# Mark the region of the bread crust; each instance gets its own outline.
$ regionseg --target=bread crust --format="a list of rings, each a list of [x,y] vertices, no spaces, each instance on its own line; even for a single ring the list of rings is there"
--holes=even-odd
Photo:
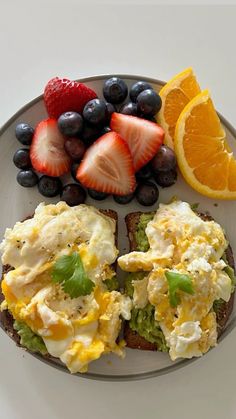
[[[148,350],[154,351],[158,349],[157,345],[147,341],[136,332],[132,331],[127,320],[124,325],[124,334],[127,346],[127,347],[135,349]],[[218,338],[219,338],[223,331],[232,312],[234,304],[234,291],[231,295],[230,300],[221,304],[220,310],[216,313]],[[137,244],[136,240],[135,235],[140,218],[143,213],[141,212],[135,212],[128,214],[125,218],[130,248],[130,252],[137,250]],[[235,265],[233,253],[232,249],[229,244],[225,252],[227,261],[230,267],[235,271]],[[207,213],[200,213],[199,211],[198,215],[205,221],[210,221],[214,219]]]

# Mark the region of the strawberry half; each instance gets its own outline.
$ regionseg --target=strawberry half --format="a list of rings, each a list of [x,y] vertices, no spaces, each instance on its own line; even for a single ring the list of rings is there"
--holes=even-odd
[[[88,101],[97,97],[96,93],[85,85],[81,83],[75,81],[71,81],[65,78],[61,79],[57,77],[55,77],[48,82],[45,88],[44,93],[44,100],[46,108],[50,117],[53,118],[57,118],[63,113],[69,111],[75,111],[81,113],[85,105]]]
[[[64,174],[68,172],[70,168],[71,161],[64,148],[64,143],[65,141],[63,136],[60,132],[57,125],[57,121],[54,119],[47,119],[40,122],[36,127],[32,142],[30,149],[30,157],[33,168],[37,171],[41,173],[56,177]]]
[[[84,158],[77,171],[76,178],[85,186],[101,192],[118,195],[126,195],[132,193],[134,190],[136,185],[131,155],[128,147],[125,141],[116,132],[109,132],[98,139],[86,152]]]
[[[151,160],[155,155],[162,144],[164,139],[164,131],[158,124],[151,122],[147,120],[136,117],[117,113],[113,113],[111,119],[110,125],[111,129],[115,131],[120,134],[122,138],[126,141],[130,149],[133,161],[135,172],[139,170],[143,166]]]

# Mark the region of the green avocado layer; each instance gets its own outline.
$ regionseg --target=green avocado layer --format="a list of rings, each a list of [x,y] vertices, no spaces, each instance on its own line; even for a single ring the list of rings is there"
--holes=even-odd
[[[158,322],[154,319],[155,308],[149,303],[145,308],[141,309],[133,308],[131,312],[131,319],[129,323],[130,328],[148,341],[156,344],[159,350],[164,352],[168,351],[164,335],[162,331]],[[137,251],[147,252],[149,248],[149,244],[148,239],[145,232],[147,225],[153,218],[155,213],[143,213],[140,217],[136,232],[135,233],[135,238],[137,245]],[[132,283],[133,280],[139,280],[143,279],[147,272],[135,272],[129,274],[126,279],[125,284],[125,290],[126,294],[132,298],[134,290]]]
[[[149,304],[143,309],[133,308],[131,314],[131,319],[129,323],[130,328],[148,341],[156,344],[159,351],[166,352],[170,349],[168,347],[166,344],[165,338],[163,333],[158,322],[154,319],[155,309],[153,305]]]
[[[145,231],[146,228],[148,223],[153,219],[154,215],[154,213],[143,213],[140,217],[136,232],[135,233],[135,238],[137,245],[137,251],[141,251],[144,252],[148,251],[149,247],[149,243]]]
[[[16,321],[15,321],[13,326],[14,328],[17,332],[20,337],[20,344],[32,352],[36,352],[41,354],[45,356],[48,352],[42,338],[34,333],[24,322]]]
[[[234,269],[228,265],[224,268],[224,270],[231,280],[232,287],[231,292],[232,293],[233,293],[235,289],[236,279],[234,271]]]
[[[164,352],[168,351],[164,335],[162,331],[158,322],[154,319],[155,309],[153,305],[149,304],[145,308],[141,309],[133,308],[131,312],[131,319],[129,323],[130,328],[148,341],[157,345],[159,351],[163,351]],[[147,274],[147,272],[135,272],[133,273],[129,273],[126,279],[125,284],[125,293],[132,298],[134,290],[132,283],[133,280],[140,280],[144,278]]]
[[[236,279],[235,274],[233,268],[228,265],[224,268],[224,270],[227,274],[230,277],[232,286],[231,291],[231,293],[233,293],[235,289]],[[223,299],[217,299],[219,300],[215,300],[213,305],[213,309],[216,314],[220,313],[222,305],[226,303],[225,302]],[[225,255],[223,255],[223,258],[226,263],[227,263]]]
[[[104,281],[104,282],[106,286],[109,291],[115,291],[119,289],[119,282],[116,276],[111,277],[113,278],[109,278]]]

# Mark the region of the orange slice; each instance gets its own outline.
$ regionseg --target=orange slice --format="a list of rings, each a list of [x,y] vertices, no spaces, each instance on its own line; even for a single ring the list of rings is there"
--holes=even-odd
[[[165,132],[165,144],[172,148],[173,148],[173,142],[176,123],[180,114],[189,101],[194,97],[201,91],[194,74],[192,68],[187,68],[182,72],[178,74],[173,78],[160,90],[159,94],[162,100],[162,107],[157,116],[157,122],[161,125]]]
[[[236,199],[236,161],[228,145],[225,132],[222,127],[218,116],[215,109],[208,90],[205,90],[190,101],[182,111],[177,122],[175,132],[175,150],[180,170],[187,183],[202,194],[212,198],[225,199]]]

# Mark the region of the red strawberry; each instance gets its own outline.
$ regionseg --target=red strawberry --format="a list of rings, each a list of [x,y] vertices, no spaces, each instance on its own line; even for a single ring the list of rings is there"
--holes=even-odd
[[[143,166],[151,160],[157,152],[163,142],[164,138],[164,132],[162,128],[157,124],[144,119],[128,115],[121,114],[117,113],[113,113],[111,119],[110,125],[112,130],[113,130],[120,134],[122,138],[126,141],[130,149],[133,161],[135,172],[139,170]]]
[[[132,158],[128,147],[126,143],[117,133],[109,132],[98,139],[86,152],[83,160],[78,169],[76,176],[79,181],[85,186],[96,190],[102,192],[119,195],[124,195],[132,193],[135,188],[135,181],[134,170],[132,162]]]
[[[81,113],[85,105],[88,101],[97,97],[96,93],[85,85],[81,83],[75,81],[71,81],[65,78],[61,79],[57,77],[55,77],[48,82],[45,88],[44,93],[44,99],[45,103],[49,116],[53,118],[57,118],[63,113],[69,111],[75,111]]]
[[[57,125],[57,121],[54,119],[47,119],[40,122],[36,127],[32,142],[30,149],[30,156],[32,165],[35,170],[41,173],[51,176],[59,176],[64,174],[68,172],[70,168],[70,159],[66,152],[64,148],[64,143],[65,141],[63,136],[60,132]]]

